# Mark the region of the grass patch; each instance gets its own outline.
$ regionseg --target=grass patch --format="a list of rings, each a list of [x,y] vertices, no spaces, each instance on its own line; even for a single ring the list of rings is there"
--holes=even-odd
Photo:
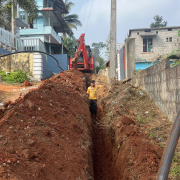
[[[28,75],[27,73],[20,70],[16,70],[13,72],[11,72],[7,74],[5,72],[1,71],[0,70],[0,75],[3,82],[10,83],[22,83],[26,80],[29,80]]]
[[[145,119],[144,119],[140,116],[138,116],[137,119],[139,123],[144,124],[145,123]]]
[[[152,131],[149,135],[149,138],[155,138],[155,135]]]

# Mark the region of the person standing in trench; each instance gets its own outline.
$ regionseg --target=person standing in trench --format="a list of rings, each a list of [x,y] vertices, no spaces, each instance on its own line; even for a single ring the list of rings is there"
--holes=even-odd
[[[90,108],[91,116],[92,120],[94,121],[96,120],[97,110],[97,90],[101,87],[103,87],[103,85],[95,85],[95,81],[93,80],[91,81],[91,85],[92,86],[88,87],[87,94],[89,95],[90,105],[89,110]]]

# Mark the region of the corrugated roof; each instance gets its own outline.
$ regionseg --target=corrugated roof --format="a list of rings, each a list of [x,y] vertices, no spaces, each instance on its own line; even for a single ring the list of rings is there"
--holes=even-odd
[[[52,0],[53,2],[53,10],[61,12],[59,13],[61,14],[68,14],[69,13],[63,1],[64,0]]]

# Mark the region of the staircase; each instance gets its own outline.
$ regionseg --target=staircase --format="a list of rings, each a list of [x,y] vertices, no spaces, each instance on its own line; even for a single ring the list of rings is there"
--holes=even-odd
[[[24,44],[23,40],[22,40],[18,37],[10,32],[1,28],[0,29],[0,48],[1,48],[9,52],[25,51],[24,50]]]

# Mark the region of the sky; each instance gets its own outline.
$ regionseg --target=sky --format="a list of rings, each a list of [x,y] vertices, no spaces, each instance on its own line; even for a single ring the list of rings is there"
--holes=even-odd
[[[153,20],[153,16],[158,15],[163,16],[163,19],[167,21],[169,26],[180,26],[180,0],[117,0],[117,43],[122,44],[127,36],[130,29],[139,28],[148,28]],[[94,42],[96,43],[101,42],[105,43],[107,38],[110,31],[110,18],[111,10],[110,12],[111,4],[111,0],[71,0],[75,5],[70,12],[70,14],[78,14],[79,18],[83,25],[82,27],[78,27],[78,31],[74,30],[75,37],[78,38],[80,37],[81,33],[85,33],[85,37],[86,45],[90,45]]]

